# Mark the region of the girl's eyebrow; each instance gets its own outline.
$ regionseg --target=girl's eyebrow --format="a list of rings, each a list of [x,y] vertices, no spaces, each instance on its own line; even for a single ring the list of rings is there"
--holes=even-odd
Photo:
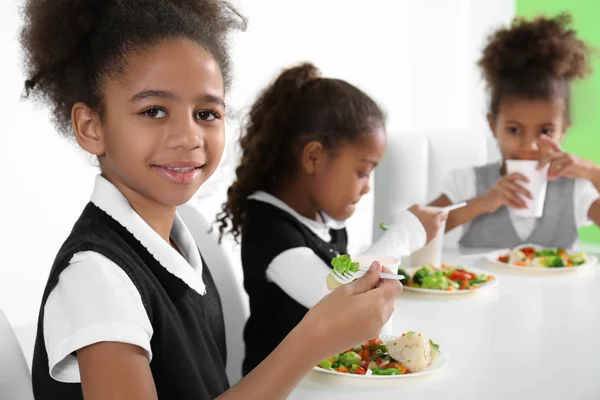
[[[368,159],[362,159],[359,161],[366,163],[373,164],[371,165],[377,166],[378,164],[378,162]]]
[[[148,98],[159,98],[178,101],[182,99],[173,92],[165,90],[155,90],[151,89],[149,90],[144,90],[138,93],[131,97],[130,102],[134,103],[139,102]],[[225,107],[225,103],[223,98],[218,95],[208,93],[206,94],[197,96],[194,101],[200,102],[204,102],[217,104],[221,106]]]
[[[148,98],[152,98],[154,97],[172,100],[180,100],[179,96],[172,92],[163,90],[144,90],[131,97],[130,102],[134,103],[139,102]]]

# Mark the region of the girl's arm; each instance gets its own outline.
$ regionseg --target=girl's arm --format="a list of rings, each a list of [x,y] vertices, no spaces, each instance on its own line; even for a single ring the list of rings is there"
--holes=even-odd
[[[585,179],[592,183],[596,190],[600,192],[600,167],[594,163],[584,159],[580,158],[562,150],[559,144],[555,142],[546,136],[542,136],[538,142],[545,150],[548,155],[540,160],[538,168],[543,168],[546,164],[550,164],[548,171],[548,176],[551,180],[563,177],[574,179]],[[588,218],[600,227],[600,199],[596,199],[590,206],[588,212]]]
[[[243,399],[248,400],[285,399],[309,371],[322,359],[345,350],[362,342],[376,337],[393,312],[395,299],[401,288],[399,281],[387,279],[380,280],[379,275],[382,269],[381,265],[375,261],[366,275],[351,284],[339,287],[310,310],[300,323],[264,361],[242,380],[219,398],[221,400]]]
[[[77,353],[83,394],[86,400],[96,400],[109,399],[154,400],[158,398],[148,360],[147,352],[140,347],[131,344],[115,342],[101,342],[79,349]]]
[[[600,226],[600,199],[596,199],[591,205],[588,212],[588,218],[592,221],[598,226]],[[600,193],[600,167],[594,164],[592,168],[591,177],[590,181]]]
[[[382,269],[380,263],[374,263],[371,270],[361,278],[351,284],[339,287],[310,310],[302,321],[260,365],[228,391],[218,397],[222,400],[242,399],[246,400],[285,399],[305,375],[323,358],[345,350],[359,343],[377,336],[382,327],[392,314],[396,297],[402,288],[397,280],[380,280],[379,275]],[[107,342],[103,342],[85,347],[77,351],[84,399],[158,399],[146,352],[135,345]]]
[[[310,342],[317,343],[318,337],[306,325],[301,323],[295,328],[267,358],[238,383],[218,398],[219,400],[242,399],[255,400],[264,399],[285,399],[298,384],[301,380],[321,359],[329,356],[320,354],[310,346]]]
[[[136,345],[114,342],[102,342],[77,350],[84,399],[89,400],[102,399],[153,400],[158,398],[146,351]],[[285,398],[319,360],[319,354],[309,344],[317,339],[312,331],[306,328],[306,324],[299,324],[273,352],[270,356],[239,383],[222,395],[218,399],[270,399]]]
[[[450,212],[447,219],[445,231],[448,232],[459,226],[469,222],[482,215],[489,213],[490,211],[489,203],[484,196],[481,196],[468,201],[467,202],[467,206],[461,208]],[[443,194],[431,203],[428,205],[436,207],[445,207],[451,205],[452,203],[445,194]]]
[[[119,399],[136,400],[154,400],[158,398],[146,351],[136,345],[114,342],[102,342],[77,350],[83,393],[85,400]],[[233,399],[284,399],[319,360],[328,356],[320,356],[310,343],[317,340],[314,333],[303,324],[299,324],[284,340],[264,361],[239,383],[218,398],[222,400]]]

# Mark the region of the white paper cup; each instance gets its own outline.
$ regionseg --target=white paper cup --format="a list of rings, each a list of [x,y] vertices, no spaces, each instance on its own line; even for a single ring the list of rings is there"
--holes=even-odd
[[[538,218],[542,217],[543,213],[548,179],[547,176],[549,164],[540,170],[537,170],[538,161],[534,160],[506,160],[507,175],[516,172],[520,173],[529,179],[528,183],[519,181],[518,183],[528,190],[534,199],[530,199],[520,195],[527,205],[527,209],[522,209],[510,208],[511,213],[516,216],[521,217],[534,218]]]
[[[410,266],[415,267],[430,264],[437,267],[441,266],[442,262],[442,254],[446,222],[444,221],[436,237],[429,243],[427,245],[411,254],[410,259]]]
[[[369,268],[371,264],[375,261],[379,261],[382,265],[388,269],[393,273],[397,273],[401,260],[396,258],[366,254],[362,254],[360,255],[352,257],[352,261],[357,262],[361,268]]]

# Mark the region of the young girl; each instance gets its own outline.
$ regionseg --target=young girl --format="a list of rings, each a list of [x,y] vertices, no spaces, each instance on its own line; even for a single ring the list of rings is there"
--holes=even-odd
[[[447,222],[446,231],[464,224],[464,231],[459,243],[466,247],[506,248],[525,243],[533,243],[549,247],[570,248],[578,239],[578,228],[594,223],[600,223],[600,168],[594,164],[562,151],[560,145],[570,127],[570,91],[573,80],[585,77],[589,70],[589,48],[570,27],[571,17],[566,13],[553,18],[538,18],[531,21],[516,19],[510,27],[502,29],[491,35],[479,63],[488,86],[491,97],[488,122],[502,154],[502,162],[454,172],[442,188],[442,195],[431,204],[438,206],[468,200],[468,206],[451,212]],[[550,163],[543,216],[539,219],[515,217],[508,207],[519,209],[527,207],[523,198],[532,196],[521,184],[528,179],[519,173],[507,174],[505,164],[507,159],[528,159],[539,160],[538,169]]]
[[[336,255],[346,253],[347,237],[343,222],[353,214],[356,204],[369,190],[369,176],[381,159],[386,147],[386,135],[383,113],[373,100],[357,88],[342,80],[323,78],[313,65],[305,64],[284,71],[259,97],[251,109],[241,142],[243,152],[241,164],[237,169],[237,181],[229,188],[227,201],[220,216],[222,234],[229,228],[235,237],[242,236],[242,260],[245,280],[244,284],[250,300],[250,317],[245,328],[246,356],[242,372],[247,373],[259,364],[321,298],[327,294],[326,277],[331,271],[330,262]],[[414,205],[410,212],[400,213],[393,222],[392,228],[368,253],[380,256],[386,254],[400,256],[422,247],[438,230],[445,214]]]
[[[375,262],[366,277],[337,290],[316,306],[255,371],[229,390],[225,369],[226,351],[221,303],[211,275],[185,225],[177,215],[176,207],[188,201],[216,168],[223,150],[225,105],[224,96],[230,77],[230,62],[225,44],[229,32],[244,23],[228,4],[217,0],[136,0],[120,1],[64,0],[60,1],[28,0],[25,7],[22,37],[28,76],[27,91],[52,107],[57,129],[99,160],[100,172],[90,200],[55,259],[42,299],[33,364],[33,383],[36,399],[222,399],[284,399],[299,381],[320,359],[375,336],[391,313],[400,285],[392,280],[379,281],[381,266]]]

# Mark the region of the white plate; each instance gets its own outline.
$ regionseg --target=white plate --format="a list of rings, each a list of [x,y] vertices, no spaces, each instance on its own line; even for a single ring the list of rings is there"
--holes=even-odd
[[[505,268],[521,270],[545,272],[548,273],[558,273],[569,272],[583,268],[596,265],[598,262],[598,257],[587,253],[587,262],[581,265],[572,267],[560,267],[556,268],[533,266],[519,266],[498,261],[498,257],[511,253],[515,250],[507,249],[503,249],[488,253],[485,257],[486,260],[496,266]],[[537,249],[541,249],[541,246],[527,244],[518,246],[517,248],[529,247],[533,247]]]
[[[491,280],[484,284],[480,285],[477,289],[471,290],[452,290],[454,291],[432,289],[420,288],[405,286],[403,287],[403,291],[408,291],[417,292],[440,295],[459,295],[470,294],[478,292],[482,290],[489,289],[495,287],[499,284],[499,276],[492,274],[488,271],[482,269],[463,266],[461,264],[461,267],[468,271],[470,271],[478,274],[485,273],[483,274],[494,276],[495,279]],[[422,267],[413,267],[405,270],[411,275],[417,270]]]
[[[364,379],[396,379],[416,377],[427,375],[440,371],[448,365],[449,361],[449,356],[444,350],[440,350],[431,365],[419,372],[401,375],[362,375],[343,373],[333,370],[327,370],[317,366],[312,369],[318,372],[340,376],[351,378]],[[394,336],[380,335],[383,342],[391,338],[398,337]]]

